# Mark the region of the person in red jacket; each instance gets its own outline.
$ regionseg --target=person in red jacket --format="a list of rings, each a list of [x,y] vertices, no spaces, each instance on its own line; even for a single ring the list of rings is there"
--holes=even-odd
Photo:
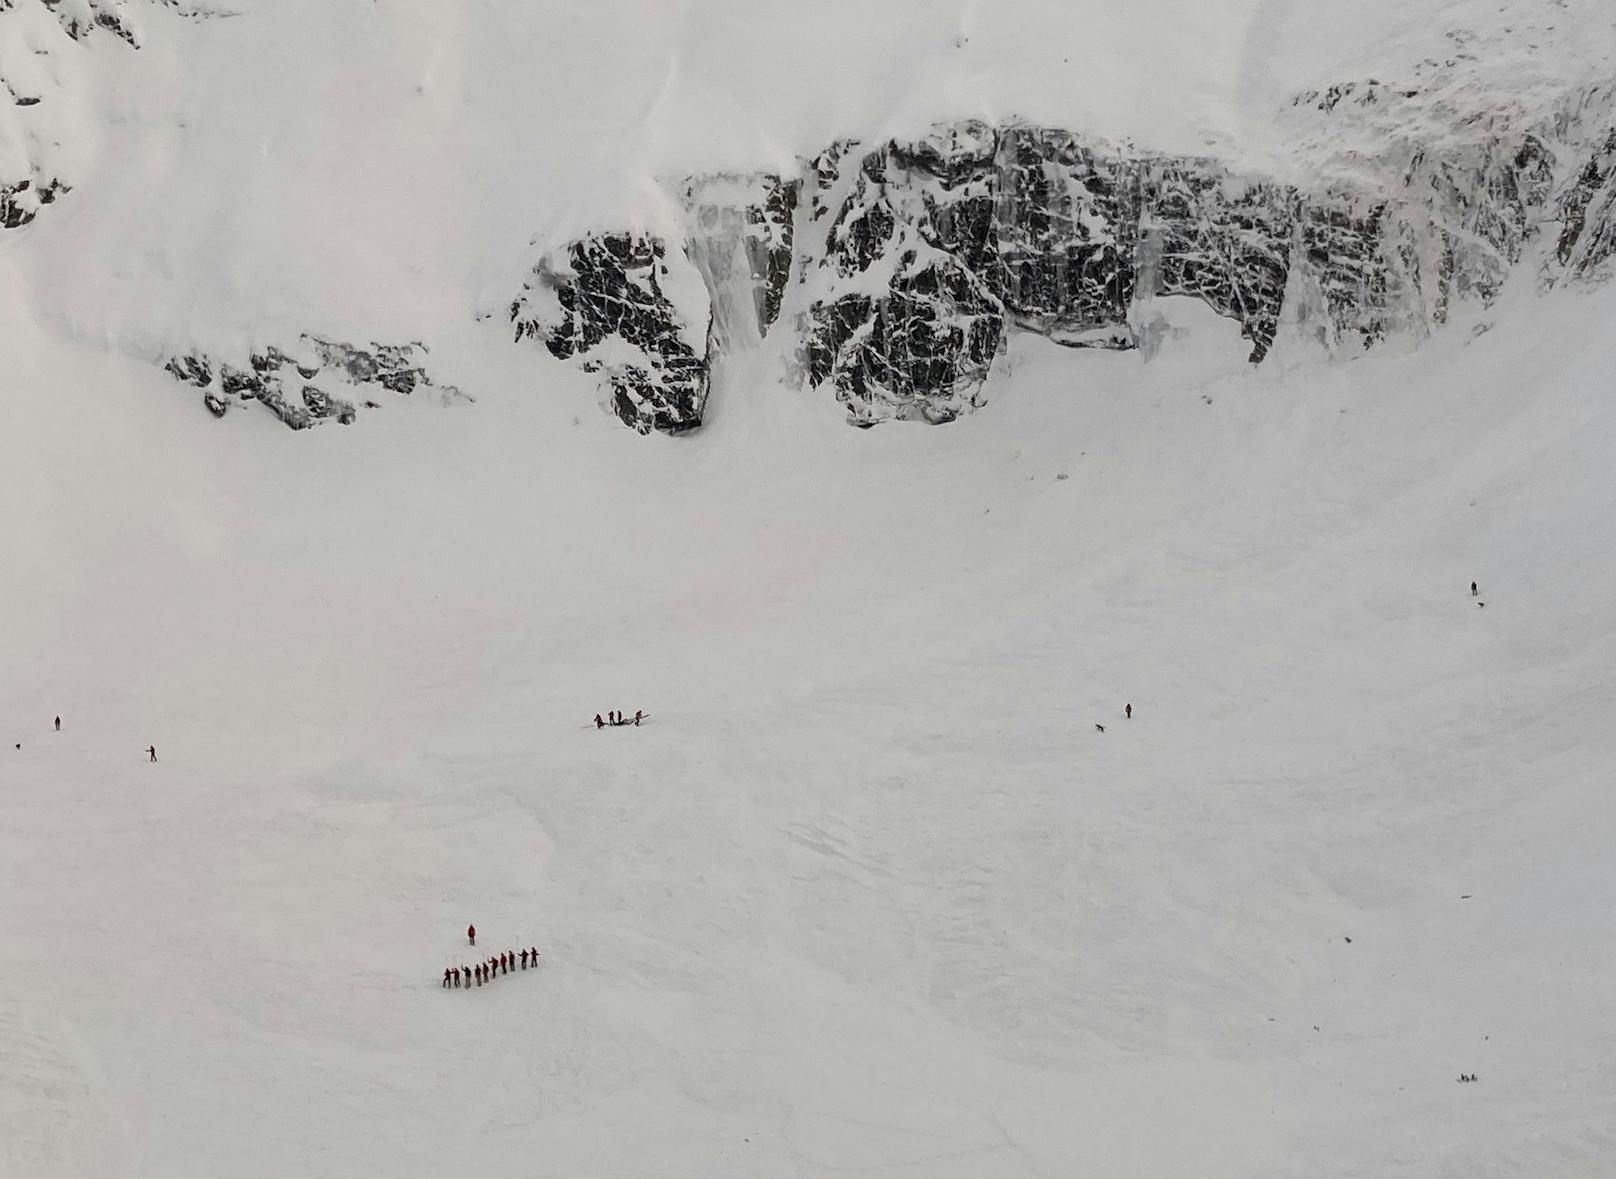
[[[474,946],[476,933],[474,924],[469,924],[467,930],[467,934],[469,943]]]

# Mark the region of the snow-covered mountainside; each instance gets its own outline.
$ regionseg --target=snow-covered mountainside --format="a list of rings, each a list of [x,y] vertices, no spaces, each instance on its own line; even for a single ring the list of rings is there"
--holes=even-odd
[[[1324,76],[1278,103],[1254,133],[1207,136],[1208,149],[1190,153],[1078,123],[1055,126],[1020,115],[987,120],[905,111],[916,131],[872,139],[859,133],[800,147],[785,168],[686,172],[665,151],[650,175],[616,143],[589,166],[613,180],[572,189],[572,207],[553,206],[492,246],[528,270],[502,293],[514,336],[597,375],[605,406],[634,429],[685,432],[706,422],[713,369],[723,356],[763,349],[865,426],[893,417],[943,423],[981,405],[983,384],[1010,333],[1029,330],[1073,347],[1134,348],[1151,335],[1156,299],[1187,295],[1236,321],[1259,363],[1285,330],[1341,356],[1391,341],[1415,344],[1465,304],[1489,307],[1511,281],[1541,287],[1602,277],[1616,244],[1616,115],[1610,22],[1594,4],[1559,6],[1547,17],[1528,4],[1500,7],[1478,31],[1456,23],[1439,45],[1444,55],[1404,59],[1389,77]],[[198,53],[218,51],[230,24],[264,27],[269,12],[122,0],[14,0],[1,12],[0,69],[12,101],[0,130],[0,224],[19,230],[77,182],[101,133],[89,108],[96,78],[156,39]],[[237,369],[296,338],[377,333],[376,323],[264,322],[238,306],[238,323],[220,339],[193,340],[169,326],[125,343],[194,385],[202,371]],[[211,412],[257,401],[293,428],[354,415],[320,409],[337,395],[317,387],[287,395],[239,380],[203,388]],[[159,80],[137,69],[115,88],[125,102]],[[337,29],[377,41],[380,14]],[[430,341],[443,327],[412,315],[410,337]],[[1271,4],[1251,17],[1254,31],[1274,27]],[[457,316],[493,313],[462,303]],[[459,18],[437,19],[448,37]],[[520,210],[520,190],[500,202]],[[955,41],[970,43],[969,19]]]
[[[1599,0],[0,0],[0,1179],[493,1175],[1200,1179],[1603,1179],[1616,1172],[1615,908],[1616,512],[1616,9]],[[456,987],[488,954],[537,948],[538,961]]]

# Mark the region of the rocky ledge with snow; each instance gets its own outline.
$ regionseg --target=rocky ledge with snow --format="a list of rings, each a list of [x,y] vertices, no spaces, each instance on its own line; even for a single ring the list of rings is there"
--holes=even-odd
[[[1491,303],[1541,240],[1552,247],[1541,260],[1540,282],[1600,278],[1616,249],[1616,127],[1607,87],[1579,91],[1535,121],[1457,114],[1439,85],[1392,87],[1371,80],[1298,96],[1299,143],[1326,161],[1336,124],[1360,118],[1420,123],[1433,105],[1466,132],[1421,141],[1383,129],[1383,156],[1349,175],[1321,165],[1286,179],[1231,167],[1215,158],[1167,155],[1055,128],[970,121],[940,126],[924,137],[866,145],[841,140],[806,162],[799,178],[767,178],[767,200],[689,201],[689,193],[724,189],[725,177],[682,181],[689,222],[641,249],[638,285],[622,269],[626,237],[607,233],[572,243],[565,277],[542,265],[535,273],[565,310],[547,325],[528,308],[533,282],[511,309],[519,336],[540,335],[557,356],[583,355],[609,375],[618,414],[636,428],[684,430],[699,424],[711,368],[729,348],[753,346],[755,332],[712,331],[717,308],[756,302],[751,326],[766,332],[782,304],[793,311],[787,348],[807,386],[829,388],[857,426],[893,419],[946,422],[981,405],[983,384],[1007,331],[1032,331],[1068,346],[1125,349],[1138,346],[1140,301],[1167,296],[1194,297],[1239,324],[1255,364],[1265,359],[1287,318],[1334,352],[1355,352],[1396,336],[1417,338],[1446,322],[1456,302]],[[705,283],[706,298],[660,298],[651,279],[682,269],[681,258]]]
[[[380,409],[386,394],[401,397],[420,392],[430,393],[447,404],[470,399],[456,387],[436,383],[423,366],[429,349],[418,341],[400,345],[372,343],[367,349],[305,333],[286,348],[272,345],[251,352],[235,364],[192,351],[167,358],[163,366],[175,380],[201,390],[204,406],[216,417],[223,417],[234,408],[257,404],[291,429],[305,429],[329,420],[352,425],[360,408]]]

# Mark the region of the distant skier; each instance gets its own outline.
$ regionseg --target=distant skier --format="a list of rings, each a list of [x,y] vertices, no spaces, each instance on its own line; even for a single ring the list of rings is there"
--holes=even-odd
[[[1472,598],[1478,596],[1478,586],[1477,582],[1473,580],[1470,586]]]
[[[633,723],[637,728],[640,724],[644,713],[640,710],[637,710],[633,722]]]
[[[451,973],[451,969],[446,967],[443,974],[442,988],[446,989],[450,987]]]
[[[475,940],[476,932],[474,924],[469,924],[467,930],[467,934],[470,945],[475,946]]]
[[[456,966],[452,968],[452,987],[458,989],[461,985],[461,972],[460,967]]]
[[[594,717],[594,723],[596,724],[597,730],[604,727],[606,723],[598,713]]]
[[[539,953],[535,947],[530,947],[530,961],[532,966],[536,968],[539,955]]]
[[[54,722],[54,728],[58,733],[61,729],[61,720],[60,716],[56,716]]]
[[[526,970],[528,966],[528,952],[526,948],[522,948],[519,953],[521,969]]]
[[[1125,706],[1125,718],[1131,719],[1132,711],[1131,703],[1127,703]]]
[[[149,746],[148,749],[150,763],[156,763],[158,759],[156,753],[154,746]]]
[[[509,973],[513,962],[513,955],[508,951],[501,954],[502,973]]]

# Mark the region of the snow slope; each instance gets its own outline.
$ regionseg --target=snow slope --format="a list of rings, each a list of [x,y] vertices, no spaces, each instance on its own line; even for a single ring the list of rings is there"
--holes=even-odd
[[[428,1174],[460,1164],[553,1174],[1604,1175],[1615,1157],[1610,1007],[1612,540],[1609,296],[1560,296],[1409,357],[1247,372],[1231,325],[1195,314],[1157,357],[1074,355],[1024,337],[986,412],[952,429],[858,433],[786,390],[690,440],[645,439],[514,392],[466,410],[450,431],[427,405],[380,416],[373,430],[291,435],[267,418],[229,432],[162,397],[162,375],[40,337],[8,361],[5,735],[0,918],[5,1174]],[[537,942],[546,965],[469,996],[436,986],[470,920],[495,948]],[[646,728],[596,733],[587,718],[608,706],[651,711]]]
[[[1251,118],[1248,100],[1303,59],[1301,4],[1270,41],[1239,6],[1111,5],[536,5],[286,2],[194,24],[147,8],[142,49],[92,40],[97,92],[122,114],[98,124],[71,198],[0,244],[0,652],[0,1174],[35,1176],[523,1175],[1600,1177],[1616,1166],[1612,803],[1616,408],[1610,289],[1522,290],[1414,349],[1334,364],[1289,338],[1255,371],[1234,325],[1185,300],[1160,300],[1159,350],[1075,353],[1018,335],[988,381],[986,410],[943,429],[848,430],[830,399],[782,386],[766,352],[734,356],[716,376],[724,411],[696,436],[639,438],[592,409],[593,384],[468,313],[495,298],[534,226],[579,216],[692,143],[747,164],[834,124],[900,122],[946,97],[1136,116],[1164,141]],[[391,402],[359,428],[288,432],[266,414],[213,421],[145,358],[188,337],[256,341],[310,324],[357,339],[433,333],[434,359],[476,403]],[[490,950],[538,944],[545,965],[470,994],[438,988],[471,920]],[[785,73],[783,108],[733,104],[740,81]],[[1057,46],[1078,49],[1098,81],[1052,82]],[[643,729],[596,732],[588,717],[610,707],[651,713]],[[591,85],[596,44],[610,44],[622,86]],[[1169,28],[1148,71],[1124,55]],[[757,52],[811,36],[824,54]]]

